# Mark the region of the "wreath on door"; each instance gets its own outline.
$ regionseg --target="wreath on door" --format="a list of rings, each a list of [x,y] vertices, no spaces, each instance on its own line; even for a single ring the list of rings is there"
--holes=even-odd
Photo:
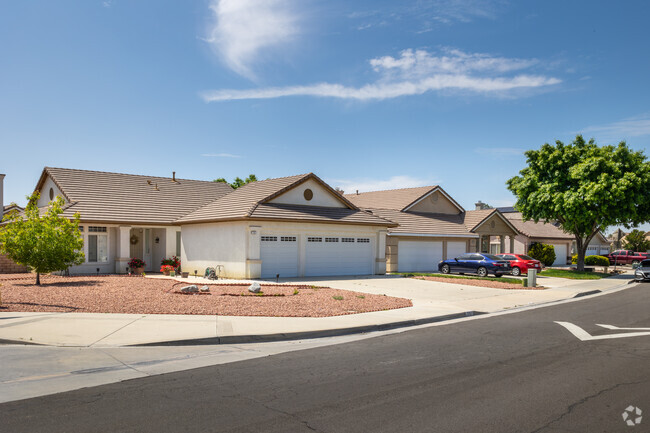
[[[130,238],[130,243],[131,245],[135,245],[139,242],[139,238],[135,235],[132,235]]]

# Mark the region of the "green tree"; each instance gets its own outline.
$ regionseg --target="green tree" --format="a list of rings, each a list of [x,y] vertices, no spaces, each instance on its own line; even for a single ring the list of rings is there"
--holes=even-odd
[[[546,143],[538,150],[530,150],[525,153],[528,165],[516,176],[507,181],[507,187],[517,197],[515,207],[522,213],[523,219],[537,221],[542,220],[557,221],[565,232],[573,234],[576,242],[578,257],[577,270],[584,270],[584,260],[589,242],[600,231],[610,226],[621,225],[629,227],[650,221],[650,165],[642,151],[633,151],[623,141],[616,146],[597,146],[592,138],[588,143],[579,134],[574,141],[567,145],[558,140],[554,146]]]
[[[647,240],[645,232],[635,229],[630,232],[624,239],[624,249],[631,250],[638,252],[644,252],[650,249],[650,241]]]
[[[540,243],[537,243],[531,246],[527,254],[531,257],[542,262],[546,266],[552,266],[556,259],[556,255],[554,247],[552,245]]]
[[[60,197],[49,203],[47,211],[42,216],[37,204],[40,194],[34,193],[29,199],[24,216],[16,212],[7,213],[3,219],[4,225],[0,226],[0,253],[7,255],[14,262],[30,267],[36,274],[36,284],[40,286],[40,274],[64,270],[70,266],[80,264],[84,262],[83,245],[83,239],[79,231],[79,214],[75,214],[72,220],[61,216],[64,202]]]
[[[257,180],[256,176],[254,174],[250,174],[247,178],[243,179],[236,177],[232,183],[226,182],[228,181],[224,178],[219,178],[214,180],[213,182],[220,182],[229,184],[233,189],[236,189],[247,184],[252,182],[256,182]]]

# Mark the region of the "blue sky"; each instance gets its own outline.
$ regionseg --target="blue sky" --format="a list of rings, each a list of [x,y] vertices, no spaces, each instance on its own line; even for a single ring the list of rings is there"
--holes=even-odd
[[[23,203],[45,165],[166,176],[211,180],[256,174],[259,179],[311,172],[347,192],[439,184],[469,210],[477,199],[499,207],[515,202],[503,183],[525,166],[524,151],[555,140],[570,141],[579,132],[603,145],[625,140],[632,148],[647,151],[650,144],[650,58],[647,2],[563,1],[532,2],[435,0],[397,1],[279,0],[163,1],[89,0],[85,2],[34,0],[0,4],[0,96],[0,172],[5,173],[5,202]]]

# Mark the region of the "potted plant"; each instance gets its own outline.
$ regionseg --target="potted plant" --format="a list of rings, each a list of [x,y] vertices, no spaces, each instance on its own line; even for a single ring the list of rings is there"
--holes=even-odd
[[[128,265],[133,271],[136,275],[142,275],[146,264],[142,259],[137,258],[133,258],[129,261]]]
[[[162,265],[160,269],[160,270],[164,275],[169,276],[172,271],[174,271],[174,267],[171,265]]]
[[[180,272],[180,264],[181,264],[180,260],[177,256],[173,256],[170,258],[165,258],[161,261],[161,265],[166,266],[164,265],[170,266],[172,267],[176,274]]]

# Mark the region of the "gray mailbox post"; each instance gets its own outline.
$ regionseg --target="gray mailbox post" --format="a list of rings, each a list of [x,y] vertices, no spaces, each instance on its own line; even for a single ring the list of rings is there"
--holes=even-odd
[[[537,269],[528,269],[527,276],[527,286],[530,287],[536,287],[536,281]]]

